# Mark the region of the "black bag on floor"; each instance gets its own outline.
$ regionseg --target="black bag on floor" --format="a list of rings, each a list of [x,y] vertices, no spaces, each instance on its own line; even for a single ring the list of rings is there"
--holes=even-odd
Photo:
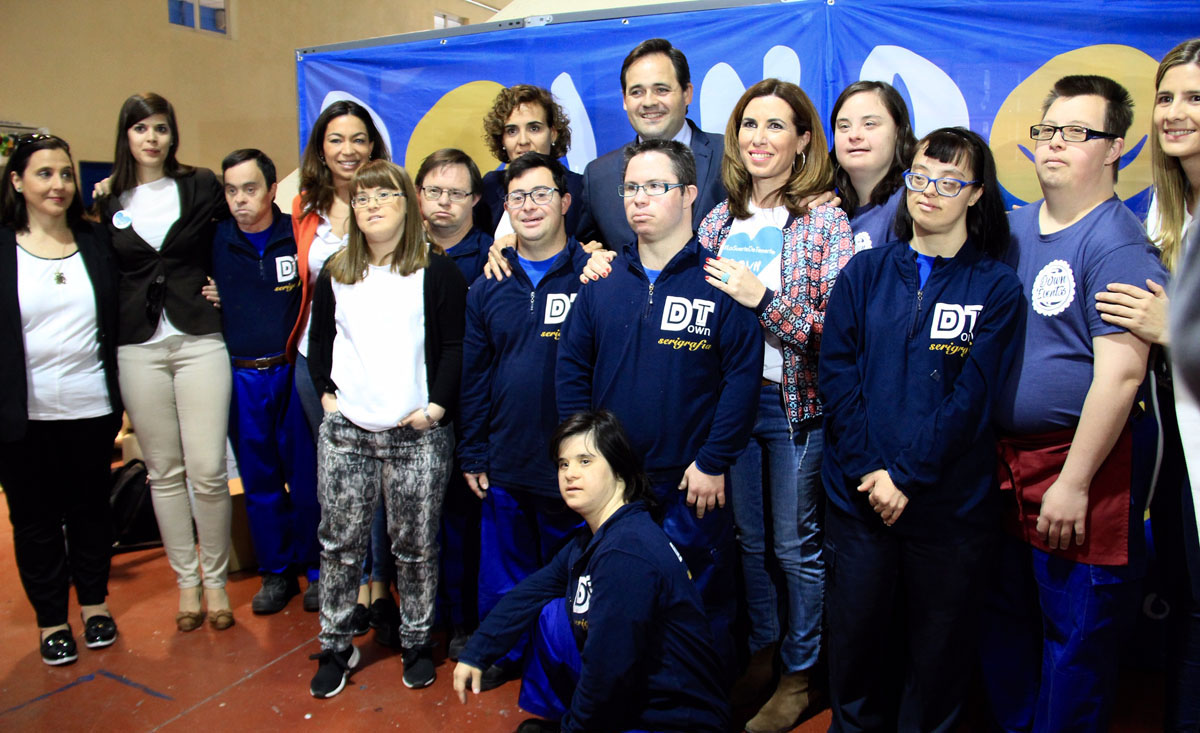
[[[113,554],[162,546],[159,530],[153,508],[147,471],[144,461],[133,459],[113,471],[113,479],[110,497],[111,514],[113,525]]]

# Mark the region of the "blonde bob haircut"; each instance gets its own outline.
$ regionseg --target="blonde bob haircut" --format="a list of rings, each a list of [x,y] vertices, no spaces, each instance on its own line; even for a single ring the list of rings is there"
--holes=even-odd
[[[403,200],[399,204],[405,210],[405,220],[390,258],[391,271],[405,276],[415,273],[429,264],[429,246],[425,239],[416,188],[404,169],[387,160],[377,159],[363,164],[356,173],[351,186],[351,196],[372,188],[396,190],[403,194]],[[347,246],[331,257],[329,262],[330,276],[339,283],[354,284],[364,279],[368,270],[370,254],[366,237],[358,226],[356,213],[352,212],[349,221]]]
[[[769,77],[747,89],[735,106],[728,121],[724,141],[724,154],[722,162],[722,178],[728,192],[730,213],[739,220],[750,217],[749,207],[753,192],[753,179],[742,161],[739,143],[739,132],[745,110],[751,100],[759,97],[774,96],[784,101],[792,110],[793,122],[799,136],[808,131],[811,135],[807,148],[793,163],[791,176],[777,193],[790,214],[794,216],[803,216],[808,210],[799,202],[810,195],[832,189],[833,169],[828,153],[828,145],[815,107],[803,90],[797,85]]]
[[[1154,185],[1158,201],[1159,224],[1156,242],[1160,248],[1162,261],[1170,272],[1175,272],[1182,248],[1184,213],[1189,200],[1197,194],[1190,184],[1178,158],[1167,156],[1162,149],[1158,131],[1154,130],[1149,138]],[[1177,66],[1191,64],[1200,65],[1200,38],[1184,41],[1166,54],[1158,68],[1155,80],[1155,91],[1156,95],[1166,72]]]

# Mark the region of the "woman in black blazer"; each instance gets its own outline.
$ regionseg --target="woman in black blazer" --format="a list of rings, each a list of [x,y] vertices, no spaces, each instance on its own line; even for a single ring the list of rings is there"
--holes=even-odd
[[[203,624],[201,584],[211,626],[221,630],[233,625],[233,618],[225,588],[229,554],[231,505],[226,481],[225,454],[232,367],[221,335],[219,314],[201,293],[210,272],[214,218],[227,210],[222,188],[212,171],[183,165],[176,159],[179,137],[173,106],[160,96],[150,93],[128,97],[120,113],[110,194],[100,201],[100,211],[109,231],[120,272],[120,319],[118,356],[121,390],[148,468],[155,511],[163,541],[181,593],[176,625],[187,632]],[[195,504],[189,502],[187,482],[191,482]],[[199,552],[191,530],[194,519]]]
[[[118,631],[106,604],[111,548],[111,526],[109,516],[110,460],[122,410],[118,388],[115,346],[117,272],[103,234],[83,220],[73,164],[66,141],[47,134],[21,137],[6,167],[0,199],[0,476],[13,527],[14,553],[23,586],[37,616],[42,660],[51,666],[75,662],[78,650],[68,620],[69,586],[73,580],[82,610],[85,644],[92,649],[113,644]]]

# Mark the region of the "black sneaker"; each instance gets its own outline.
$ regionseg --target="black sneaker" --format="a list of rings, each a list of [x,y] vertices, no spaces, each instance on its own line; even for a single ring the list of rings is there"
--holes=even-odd
[[[351,616],[351,631],[354,636],[361,636],[366,634],[370,629],[370,614],[366,606],[360,604],[356,604]]]
[[[456,662],[469,642],[471,634],[465,627],[456,624],[453,628],[451,637],[448,643],[447,657]]]
[[[531,718],[522,722],[514,733],[561,733],[561,726],[560,722],[538,718]]]
[[[480,688],[481,692],[494,689],[510,681],[518,679],[522,676],[518,670],[511,670],[493,663],[488,669],[483,671],[481,677],[481,684]]]
[[[309,657],[313,660],[319,660],[318,669],[310,684],[310,692],[314,698],[324,699],[334,696],[343,690],[350,674],[359,661],[359,651],[352,645],[348,649],[338,652],[328,649]]]
[[[319,586],[319,580],[309,581],[308,586],[303,595],[303,609],[307,612],[316,612],[320,609]]]
[[[403,684],[410,689],[420,689],[430,685],[436,680],[436,674],[432,656],[432,650],[429,646],[415,649],[405,650],[402,657],[404,667],[403,678]]]
[[[394,649],[401,649],[399,630],[399,611],[394,601],[389,597],[378,599],[371,604],[370,611],[370,625],[376,629],[375,638],[376,643]]]
[[[267,572],[262,575],[262,586],[252,599],[252,613],[262,615],[273,614],[283,610],[291,598],[299,593],[299,585],[295,576],[289,573],[284,574]]]
[[[73,638],[73,633],[69,627],[52,633],[40,642],[40,649],[42,660],[45,664],[52,666],[66,665],[75,662],[78,657],[76,643]]]
[[[84,637],[86,646],[93,649],[107,647],[115,642],[117,635],[117,627],[114,620],[110,616],[98,614],[90,617],[84,623]]]

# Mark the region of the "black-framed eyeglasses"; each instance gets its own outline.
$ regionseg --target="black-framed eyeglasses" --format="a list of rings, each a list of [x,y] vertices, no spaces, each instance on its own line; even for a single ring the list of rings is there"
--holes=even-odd
[[[555,193],[559,193],[557,189],[545,186],[538,186],[527,192],[522,190],[512,191],[507,194],[504,199],[504,207],[511,210],[516,210],[523,207],[527,198],[531,198],[536,205],[546,205],[551,202]]]
[[[433,201],[439,200],[445,193],[451,202],[463,202],[472,192],[456,189],[444,188],[436,186],[423,186],[420,190],[426,200]]]
[[[1080,125],[1063,125],[1059,126],[1047,124],[1037,124],[1030,127],[1030,139],[1041,141],[1048,141],[1052,139],[1056,132],[1061,132],[1062,140],[1070,142],[1083,142],[1094,139],[1115,139],[1121,136],[1115,134],[1091,129]]]
[[[636,196],[639,190],[644,190],[648,196],[659,196],[664,195],[672,189],[684,187],[687,184],[679,183],[672,183],[657,181],[652,181],[645,184],[627,183],[619,184],[618,189],[618,195],[623,198],[630,198]]]
[[[69,151],[69,146],[66,141],[59,137],[51,134],[41,133],[32,133],[19,136],[16,140],[15,146],[19,148],[27,144],[43,141],[51,140],[56,141],[61,145],[63,149]]]
[[[359,208],[368,206],[373,200],[382,206],[394,200],[398,200],[404,197],[404,193],[400,191],[390,191],[384,190],[374,194],[359,193],[350,198],[350,203],[352,208]]]
[[[906,186],[910,191],[921,193],[927,190],[932,183],[936,192],[943,197],[956,197],[965,186],[979,183],[978,180],[965,181],[951,177],[933,178],[924,174],[915,173],[910,170],[904,172],[903,177]]]

